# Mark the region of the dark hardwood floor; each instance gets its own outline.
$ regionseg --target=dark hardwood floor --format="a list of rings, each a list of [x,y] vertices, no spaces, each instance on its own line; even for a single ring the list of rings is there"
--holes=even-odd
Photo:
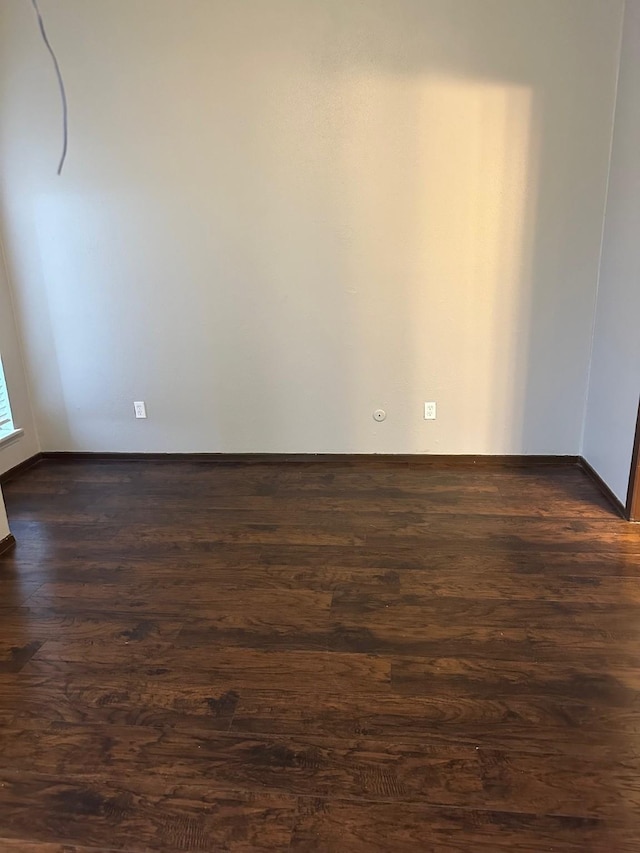
[[[85,853],[101,851],[236,851],[444,852],[640,851],[640,528],[619,520],[582,470],[569,466],[505,469],[430,466],[402,461],[333,461],[42,463],[6,486],[5,495],[18,549],[0,558],[0,851],[8,853]]]

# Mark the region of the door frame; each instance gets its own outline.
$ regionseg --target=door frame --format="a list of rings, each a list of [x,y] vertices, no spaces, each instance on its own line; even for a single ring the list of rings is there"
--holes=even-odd
[[[634,447],[627,495],[626,508],[626,516],[631,521],[640,522],[640,405],[639,405],[635,436]]]

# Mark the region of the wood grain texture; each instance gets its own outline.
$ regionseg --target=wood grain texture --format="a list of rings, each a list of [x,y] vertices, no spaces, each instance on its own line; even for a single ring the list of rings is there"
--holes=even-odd
[[[586,474],[576,465],[513,467],[414,464],[408,459],[249,459],[209,460],[44,460],[9,481],[4,492],[18,547],[0,559],[0,849],[11,853],[183,853],[187,851],[527,851],[638,851],[640,841],[640,529],[620,520]]]
[[[103,847],[99,848],[93,846],[89,847],[83,845],[50,843],[44,842],[44,843],[4,838],[0,836],[0,848],[6,853],[123,853],[112,848],[107,849]]]
[[[637,837],[623,825],[570,817],[552,817],[528,813],[507,814],[487,811],[459,810],[409,804],[369,804],[316,800],[301,807],[294,828],[290,850],[298,852],[323,850],[356,853],[412,853],[417,850],[447,853],[490,853],[500,850],[510,850],[516,853],[541,853],[545,851],[572,851],[579,853],[615,851],[619,853],[634,853],[637,849]]]

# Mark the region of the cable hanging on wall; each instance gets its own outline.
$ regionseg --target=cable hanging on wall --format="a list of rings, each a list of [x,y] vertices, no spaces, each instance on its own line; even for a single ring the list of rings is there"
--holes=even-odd
[[[57,174],[61,174],[66,157],[68,141],[68,111],[66,93],[63,79],[57,58],[48,38],[45,26],[38,4],[38,0],[30,0],[37,16],[40,32],[45,45],[52,59],[58,82],[62,105],[63,141],[61,157],[58,165]]]

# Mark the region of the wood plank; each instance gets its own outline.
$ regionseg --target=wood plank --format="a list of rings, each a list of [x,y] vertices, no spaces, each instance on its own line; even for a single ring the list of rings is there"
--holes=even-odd
[[[397,621],[406,613],[414,623],[479,625],[497,627],[526,627],[561,630],[567,628],[571,630],[583,629],[592,632],[608,633],[616,629],[632,633],[640,631],[640,605],[626,600],[610,602],[575,601],[562,594],[561,599],[534,597],[530,599],[465,596],[433,596],[423,592],[416,574],[402,575],[398,590],[380,585],[377,589],[373,585],[362,588],[355,580],[336,585],[332,597],[331,614],[334,619],[369,620],[376,622],[386,619]],[[469,578],[470,592],[475,593],[474,582]]]
[[[542,754],[573,755],[611,758],[624,755],[635,757],[640,746],[634,707],[612,708],[565,697],[550,697],[546,695],[498,695],[491,697],[438,695],[417,697],[399,696],[378,696],[373,703],[365,696],[306,694],[294,696],[284,693],[243,689],[237,694],[230,728],[232,732],[265,735],[357,739],[360,744],[372,739],[389,743],[455,743]]]
[[[103,679],[96,679],[95,674],[84,675],[75,673],[61,679],[58,667],[49,675],[44,674],[45,664],[38,664],[38,675],[21,677],[2,684],[0,692],[0,717],[8,728],[14,727],[42,729],[56,723],[105,723],[121,725],[158,726],[193,731],[199,729],[229,730],[240,695],[231,688],[223,689],[218,685],[183,686],[148,680],[143,682],[134,672],[128,676],[116,674]]]
[[[543,601],[561,604],[582,603],[598,606],[632,607],[640,604],[640,577],[637,570],[638,558],[632,563],[609,563],[602,559],[602,575],[597,574],[597,562],[589,562],[582,572],[577,564],[553,560],[540,561],[532,570],[516,561],[496,560],[494,566],[479,557],[474,560],[436,560],[422,568],[378,568],[376,556],[371,557],[371,568],[322,565],[322,550],[318,548],[318,555],[301,557],[299,566],[295,554],[290,555],[293,565],[271,564],[269,555],[256,554],[252,562],[242,554],[227,553],[226,565],[218,565],[216,556],[201,561],[190,558],[143,561],[61,561],[62,567],[52,575],[50,564],[30,558],[2,568],[39,580],[16,588],[16,581],[7,580],[8,604],[28,603],[33,606],[50,607],[58,600],[55,596],[45,599],[46,592],[55,593],[52,585],[39,592],[43,583],[68,584],[87,584],[117,587],[120,592],[157,586],[159,595],[170,586],[181,588],[185,597],[190,583],[199,588],[211,600],[213,589],[219,589],[222,596],[238,591],[266,589],[279,590],[305,590],[356,594],[397,592],[416,597],[419,605],[432,603],[434,598],[521,601]],[[87,597],[79,603],[88,609],[96,608],[89,598],[98,599],[100,592],[87,590]],[[361,555],[350,553],[350,562],[366,562]],[[331,564],[331,553],[324,559]],[[370,606],[363,600],[363,608]],[[66,596],[67,602],[75,596]]]
[[[235,689],[247,686],[299,692],[312,687],[316,691],[332,692],[373,693],[388,692],[390,684],[391,662],[378,657],[368,655],[299,651],[268,651],[241,648],[221,649],[194,648],[190,652],[180,649],[148,646],[114,650],[108,645],[77,642],[52,641],[44,644],[40,651],[25,667],[24,672],[33,676],[45,671],[48,676],[55,671],[61,679],[74,672],[93,675],[95,679],[107,679],[113,674],[133,674],[165,684],[192,686],[210,685],[214,688]]]
[[[301,520],[296,524],[292,522],[276,524],[272,521],[237,522],[217,520],[210,524],[178,524],[168,532],[166,525],[128,524],[125,528],[112,522],[96,524],[76,524],[68,522],[59,522],[52,525],[52,537],[47,547],[60,555],[75,550],[81,545],[91,547],[94,554],[107,553],[112,550],[111,540],[118,541],[121,548],[134,553],[193,552],[206,551],[217,544],[245,543],[250,544],[320,544],[353,545],[364,542],[364,531],[357,534],[347,530],[334,529],[338,525],[310,527]],[[15,520],[12,525],[16,538],[25,541],[39,532],[40,522]]]
[[[167,537],[167,523],[130,521],[124,529],[112,519],[86,524],[63,520],[52,524],[52,546],[60,553],[81,543],[90,544],[95,553],[110,551],[109,541],[117,537],[121,546],[134,553],[153,553],[160,550],[187,551],[205,550],[216,544],[282,544],[375,545],[414,544],[427,537],[435,552],[464,553],[466,549],[481,553],[516,553],[530,550],[534,541],[537,552],[588,552],[596,545],[619,554],[640,555],[640,530],[622,520],[566,520],[500,517],[491,517],[491,535],[487,535],[487,521],[482,517],[457,515],[433,517],[428,514],[394,513],[360,514],[354,511],[347,516],[336,512],[299,513],[277,523],[277,512],[255,514],[246,518],[236,511],[220,511],[199,520],[186,512],[183,519],[174,513],[174,526]],[[16,539],[24,539],[38,533],[40,521],[17,520],[11,523]]]
[[[26,729],[0,733],[0,747],[5,771],[16,774],[26,765],[32,772],[45,775],[60,773],[70,778],[89,782],[111,773],[122,779],[137,778],[153,767],[158,779],[170,779],[175,784],[207,784],[210,794],[221,796],[226,790],[267,791],[296,796],[329,797],[338,786],[344,798],[375,802],[406,802],[518,812],[530,809],[535,813],[586,817],[613,818],[640,807],[640,758],[586,760],[574,755],[571,768],[567,768],[566,756],[524,754],[459,743],[392,744],[370,741],[361,746],[357,741],[335,742],[317,738],[284,738],[250,737],[215,731],[191,733],[162,728],[61,724],[45,730]],[[580,773],[580,788],[567,783],[574,773]]]
[[[601,550],[589,553],[579,552],[468,553],[442,554],[430,549],[420,549],[410,546],[381,547],[316,545],[312,546],[280,545],[214,544],[204,552],[178,553],[165,551],[146,556],[133,553],[94,555],[89,547],[80,546],[54,561],[43,559],[50,545],[38,540],[22,540],[17,549],[2,557],[2,578],[10,591],[22,585],[36,586],[43,582],[117,582],[168,578],[173,581],[193,579],[210,580],[234,588],[278,586],[332,590],[339,584],[399,586],[401,578],[411,592],[415,583],[437,583],[441,589],[446,582],[459,585],[470,580],[480,589],[499,590],[498,581],[506,584],[505,596],[529,578],[538,593],[528,596],[526,586],[519,598],[536,598],[543,592],[545,583],[558,599],[590,593],[588,587],[602,587],[604,594],[623,597],[626,589],[633,590],[638,579],[638,557]],[[608,578],[620,579],[609,587]]]
[[[65,778],[58,775],[44,776],[32,773],[1,771],[0,776],[0,791],[2,798],[2,833],[10,838],[43,841],[75,845],[103,848],[140,853],[155,850],[165,853],[206,853],[213,850],[228,850],[240,853],[286,850],[290,839],[292,821],[296,811],[296,799],[283,795],[261,792],[252,794],[220,789],[213,795],[206,785],[177,784],[148,775],[116,781],[96,776],[90,780]]]
[[[79,640],[94,640],[101,639],[125,645],[151,639],[155,641],[168,641],[177,637],[184,624],[183,621],[171,621],[164,618],[148,619],[136,612],[120,613],[110,610],[85,610],[75,611],[65,607],[54,608],[24,606],[20,607],[0,607],[0,642],[10,642],[24,634],[43,642],[48,639],[60,638]]]
[[[0,693],[0,714],[9,728],[41,728],[59,722],[163,727],[193,732],[211,729],[246,734],[328,738],[364,741],[373,740],[402,743],[455,742],[544,754],[592,756],[636,755],[639,746],[634,706],[614,708],[560,696],[504,694],[485,699],[474,694],[412,697],[376,695],[374,702],[369,694],[353,695],[233,687],[220,683],[191,686],[141,679],[137,675],[112,674],[98,680],[93,673],[72,672],[62,679],[57,666],[45,675],[46,664],[39,663],[37,676],[21,675],[19,679],[3,683]]]
[[[89,611],[99,611],[101,606],[105,609],[119,613],[176,613],[184,618],[202,613],[209,615],[243,613],[264,614],[276,622],[280,619],[303,626],[314,621],[315,617],[328,614],[331,604],[331,593],[303,589],[279,590],[262,588],[239,591],[218,587],[203,579],[190,581],[180,578],[171,580],[149,579],[137,583],[124,580],[121,584],[87,583],[45,583],[27,600],[30,608],[46,608],[64,602],[64,608],[70,613]]]
[[[571,497],[551,496],[549,503],[532,506],[530,498],[519,490],[504,490],[490,483],[481,488],[477,483],[462,492],[458,482],[435,488],[408,491],[392,487],[368,487],[361,482],[358,488],[346,488],[340,482],[332,489],[322,488],[311,494],[308,490],[280,485],[278,489],[236,489],[232,481],[227,481],[229,487],[202,493],[196,510],[191,499],[170,490],[148,490],[131,501],[130,511],[135,522],[156,521],[164,514],[174,512],[176,517],[193,517],[194,509],[202,519],[221,512],[235,512],[239,518],[254,513],[294,516],[300,513],[352,513],[377,515],[385,512],[414,514],[420,516],[472,514],[476,516],[496,516],[551,518],[612,520],[611,504],[604,497],[577,502],[576,497],[588,495],[588,491],[575,489]],[[121,498],[117,487],[108,487],[101,483],[91,488],[85,487],[82,496],[64,489],[53,492],[50,487],[14,495],[13,516],[25,521],[36,520],[51,522],[71,519],[75,523],[98,523],[119,517]],[[55,503],[51,499],[52,493],[57,497]],[[88,493],[93,500],[86,501]]]
[[[122,848],[118,851],[114,848],[110,848],[81,845],[61,843],[53,843],[12,839],[0,836],[0,849],[5,853],[123,853]]]
[[[499,849],[516,853],[538,853],[557,850],[590,853],[634,853],[637,849],[637,836],[624,825],[590,819],[542,816],[530,813],[507,813],[437,808],[406,804],[368,804],[319,799],[303,802],[294,827],[290,851],[297,853],[312,851],[348,851],[354,853],[413,853],[418,850],[436,850],[440,853],[493,853]]]
[[[562,665],[558,663],[540,663],[536,661],[493,660],[450,658],[430,659],[423,657],[399,657],[392,660],[391,677],[393,690],[403,695],[433,695],[440,692],[450,695],[473,695],[489,698],[493,695],[537,695],[574,697],[588,703],[606,705],[610,707],[635,707],[640,699],[640,672],[635,668],[608,668],[604,671],[594,670],[589,660],[581,665],[574,658]],[[34,667],[35,660],[28,665]]]

